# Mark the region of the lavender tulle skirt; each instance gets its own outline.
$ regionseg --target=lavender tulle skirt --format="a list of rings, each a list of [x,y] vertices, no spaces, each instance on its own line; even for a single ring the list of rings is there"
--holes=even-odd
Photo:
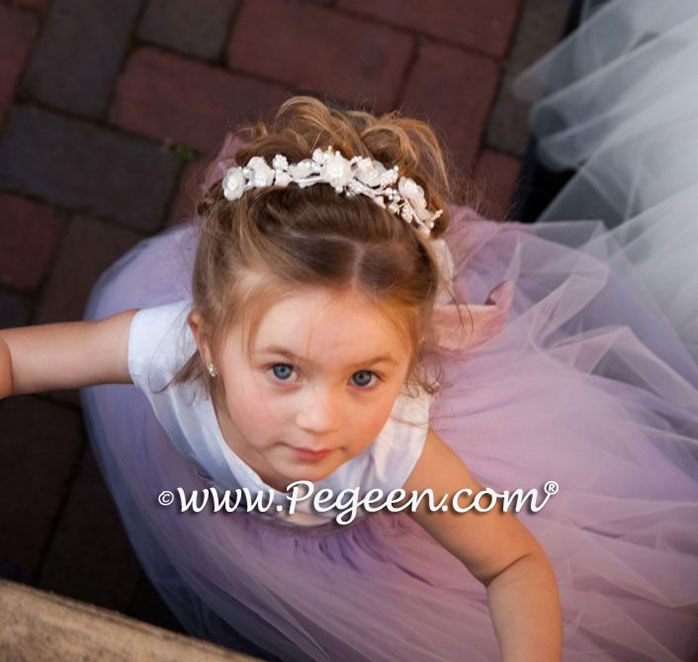
[[[596,220],[528,224],[487,222],[463,207],[457,210],[447,239],[456,263],[455,289],[460,299],[480,304],[495,285],[508,278],[516,285],[507,321],[501,333],[471,352],[443,355],[442,391],[431,408],[431,426],[463,459],[480,482],[499,491],[537,488],[554,479],[560,489],[539,512],[523,510],[516,516],[530,529],[551,559],[559,586],[564,622],[565,661],[690,661],[698,646],[698,366],[671,319],[643,281],[653,257],[631,261],[614,234]],[[182,514],[157,504],[157,494],[175,487],[205,489],[209,484],[179,455],[154,416],[144,395],[133,385],[102,385],[82,390],[84,410],[92,444],[141,563],[166,602],[191,634],[273,659],[292,661],[491,661],[500,657],[484,588],[405,513],[378,512],[345,526],[301,527],[272,522],[252,512]],[[89,301],[86,318],[100,318],[128,308],[153,306],[187,297],[196,234],[193,225],[183,225],[138,244],[100,277]]]

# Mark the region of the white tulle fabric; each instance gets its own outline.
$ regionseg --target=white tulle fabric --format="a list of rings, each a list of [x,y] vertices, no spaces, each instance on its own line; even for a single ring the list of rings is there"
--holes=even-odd
[[[612,0],[591,13],[589,1],[583,3],[582,14],[590,14],[586,22],[516,80],[512,91],[523,99],[534,102],[530,112],[530,127],[537,140],[537,156],[551,170],[573,169],[577,172],[537,220],[544,222],[577,219],[600,219],[612,230],[610,237],[622,248],[634,271],[657,300],[694,356],[698,355],[698,300],[693,279],[694,260],[698,253],[698,77],[698,3],[684,0]]]

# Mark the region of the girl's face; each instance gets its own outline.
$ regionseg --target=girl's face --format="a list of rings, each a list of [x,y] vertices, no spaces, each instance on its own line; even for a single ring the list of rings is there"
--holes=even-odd
[[[224,342],[216,366],[219,379],[223,379],[226,395],[224,403],[214,403],[221,431],[231,449],[275,489],[285,491],[287,484],[296,480],[321,481],[347,461],[360,454],[370,445],[385,424],[406,376],[410,355],[397,333],[375,308],[351,295],[340,298],[322,289],[304,290],[272,306],[262,318],[249,358],[243,346],[240,328],[233,329]],[[207,347],[202,355],[208,364],[211,359]],[[198,343],[196,327],[191,326]]]

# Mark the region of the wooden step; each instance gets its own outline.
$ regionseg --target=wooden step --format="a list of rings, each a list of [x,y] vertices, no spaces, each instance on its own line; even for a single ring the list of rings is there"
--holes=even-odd
[[[80,662],[113,661],[126,662],[147,660],[153,662],[264,662],[259,659],[151,625],[115,612],[22,584],[0,579],[0,659],[16,662]]]

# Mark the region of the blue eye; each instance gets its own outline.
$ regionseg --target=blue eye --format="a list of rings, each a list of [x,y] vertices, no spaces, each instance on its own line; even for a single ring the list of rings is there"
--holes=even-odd
[[[371,383],[371,378],[376,374],[372,372],[367,370],[362,370],[354,373],[353,377],[356,377],[358,375],[363,376],[363,379],[357,380],[359,386],[366,387]]]
[[[292,367],[288,364],[279,363],[271,365],[270,367],[274,374],[274,376],[282,381],[287,381],[289,376],[292,371]],[[282,368],[281,375],[277,372],[277,368]]]

